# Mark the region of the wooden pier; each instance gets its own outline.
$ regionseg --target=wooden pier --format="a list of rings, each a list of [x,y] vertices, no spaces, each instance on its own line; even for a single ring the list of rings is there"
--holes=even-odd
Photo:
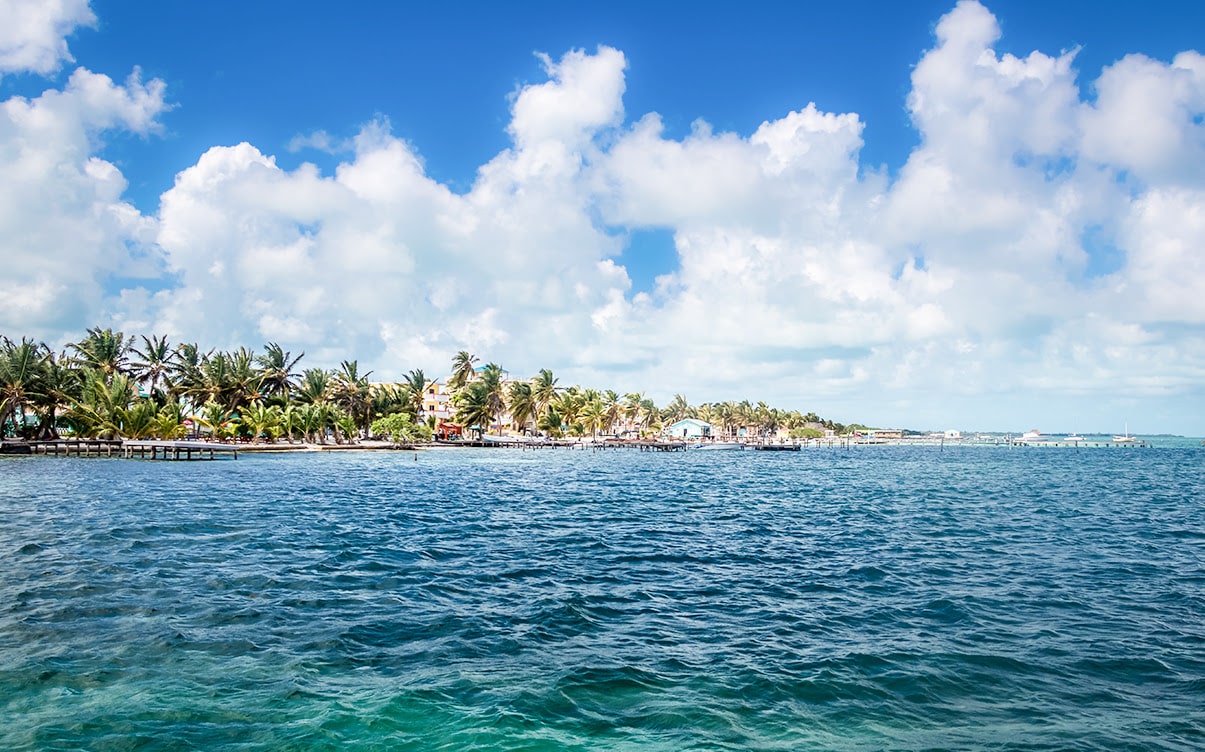
[[[212,460],[228,455],[233,459],[238,459],[238,445],[185,441],[126,440],[121,442],[123,457],[128,458],[171,460]]]
[[[108,457],[121,456],[122,440],[92,439],[78,439],[72,438],[43,441],[35,441],[23,442],[28,451],[22,452],[34,455],[74,457]]]

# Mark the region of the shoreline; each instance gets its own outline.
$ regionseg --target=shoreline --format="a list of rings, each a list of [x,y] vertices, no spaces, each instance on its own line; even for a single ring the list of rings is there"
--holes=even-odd
[[[603,451],[621,449],[658,452],[735,451],[774,450],[778,451],[863,450],[879,447],[958,448],[1106,450],[1110,449],[1205,448],[1205,442],[1190,437],[1166,441],[1140,438],[1127,442],[1116,442],[1103,438],[1079,442],[1051,441],[1026,441],[1013,438],[944,440],[929,438],[876,440],[816,439],[789,441],[656,440],[626,441],[585,439],[577,440],[532,441],[511,437],[496,437],[489,441],[440,441],[400,445],[381,440],[362,440],[355,443],[234,443],[187,440],[168,442],[132,440],[62,439],[50,441],[0,441],[0,456],[99,457],[145,459],[153,444],[163,451],[164,459],[192,459],[192,453],[213,459],[215,453],[229,455],[236,459],[238,454],[308,454],[338,452],[379,452],[386,451],[417,452],[475,449],[517,449],[522,450],[557,449]],[[177,450],[172,457],[167,456],[169,450]]]

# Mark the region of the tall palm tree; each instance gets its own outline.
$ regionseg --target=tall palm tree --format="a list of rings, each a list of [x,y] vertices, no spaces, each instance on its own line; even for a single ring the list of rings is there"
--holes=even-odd
[[[262,397],[261,390],[261,384],[263,380],[263,374],[256,366],[256,357],[253,351],[245,347],[241,347],[229,355],[230,365],[230,377],[229,406],[236,410]]]
[[[125,338],[123,332],[113,332],[111,328],[102,329],[95,327],[87,330],[87,335],[82,341],[68,345],[77,354],[77,360],[80,364],[100,371],[106,379],[111,379],[115,374],[128,372],[129,355],[133,342]]]
[[[448,386],[453,394],[464,388],[474,378],[475,372],[473,368],[478,359],[467,351],[461,350],[453,359],[453,372],[448,381]]]
[[[279,397],[283,402],[287,402],[299,376],[294,370],[304,356],[304,351],[295,357],[274,341],[265,345],[264,353],[254,359],[261,369],[260,391],[264,396]]]
[[[576,386],[571,386],[560,393],[550,407],[558,412],[565,426],[571,427],[578,423],[582,411],[586,402],[585,392]]]
[[[60,410],[68,409],[75,399],[79,396],[82,384],[81,372],[70,367],[64,352],[57,355],[47,349],[44,357],[41,380],[37,391],[30,395],[35,410],[39,418],[37,437],[42,440],[58,439],[58,415]]]
[[[612,434],[615,432],[615,427],[623,414],[623,405],[619,394],[613,390],[606,390],[602,396],[602,403],[604,410],[604,417],[603,426],[605,433]]]
[[[623,412],[623,416],[629,427],[639,425],[641,414],[642,402],[644,399],[644,393],[631,392],[624,395]]]
[[[652,399],[646,398],[641,401],[640,416],[641,414],[641,427],[645,432],[658,433],[661,429],[660,412]]]
[[[606,409],[604,403],[595,393],[587,397],[579,416],[582,424],[595,438],[605,424],[606,420]]]
[[[515,381],[510,383],[508,390],[508,407],[513,424],[522,431],[526,430],[527,425],[536,414],[535,407],[534,390],[531,382],[523,381]]]
[[[404,385],[384,384],[373,384],[370,389],[369,400],[369,410],[374,419],[380,418],[400,412],[408,412],[411,408],[411,401],[408,388]]]
[[[371,371],[360,374],[357,361],[345,361],[341,363],[340,369],[334,375],[333,403],[342,410],[350,420],[355,429],[366,435],[372,421],[371,404],[371,390],[368,379]],[[344,427],[336,416],[335,424]]]
[[[201,353],[196,343],[182,343],[176,347],[169,361],[167,378],[171,395],[187,402],[192,409],[196,408],[205,400],[205,375],[203,369],[203,363],[213,352]]]
[[[433,382],[428,380],[421,369],[413,369],[405,376],[402,387],[403,394],[407,411],[411,413],[417,423],[424,418],[424,403],[427,389]]]
[[[107,378],[104,372],[98,369],[86,369],[80,396],[63,417],[78,435],[101,438],[140,438],[148,422],[147,408],[137,406],[135,402],[150,403],[146,400],[138,400],[137,390],[132,381],[122,373],[116,373]],[[155,411],[151,404],[149,417],[153,418]]]
[[[136,382],[145,385],[149,396],[161,404],[167,401],[167,393],[170,389],[169,377],[172,369],[172,359],[175,351],[169,344],[166,336],[148,336],[142,335],[142,348],[131,347],[131,352],[137,359],[130,365],[130,374]],[[167,388],[160,392],[161,380]]]
[[[550,369],[541,369],[538,375],[532,379],[533,391],[533,398],[535,405],[535,412],[537,416],[542,415],[557,396],[562,391],[558,386],[558,380]]]
[[[484,386],[487,405],[489,410],[491,423],[499,417],[506,408],[502,378],[503,370],[497,363],[489,363],[481,371],[478,379]]]
[[[315,404],[327,401],[332,394],[333,386],[331,375],[328,371],[317,368],[312,368],[304,371],[301,381],[294,395],[295,400],[304,404]]]
[[[37,344],[31,339],[24,339],[18,344],[4,337],[0,342],[0,438],[9,419],[13,421],[15,433],[22,433],[25,429],[26,408],[42,393],[46,372],[46,359],[49,351],[44,344]]]
[[[690,410],[689,404],[681,394],[675,394],[671,401],[662,412],[662,417],[665,422],[671,424],[689,416]]]
[[[492,409],[490,405],[489,390],[482,380],[470,382],[452,396],[452,402],[456,409],[455,418],[458,424],[468,429],[477,431],[479,435],[484,434],[488,429],[493,417]]]
[[[233,391],[233,379],[230,356],[224,350],[207,354],[200,363],[200,369],[202,378],[201,395],[206,403],[213,402],[218,404],[228,411],[233,411],[234,407],[229,398]]]

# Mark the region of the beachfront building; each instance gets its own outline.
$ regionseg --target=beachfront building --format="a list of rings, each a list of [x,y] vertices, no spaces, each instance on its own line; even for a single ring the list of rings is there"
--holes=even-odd
[[[685,418],[663,428],[663,435],[670,438],[693,439],[710,438],[713,434],[714,428],[711,424],[704,421],[692,418]]]
[[[867,438],[871,440],[903,440],[903,429],[871,429],[866,431]]]
[[[429,384],[425,391],[423,403],[424,416],[428,418],[434,417],[439,421],[448,421],[456,411],[451,403],[451,394],[447,387],[446,382],[436,381]]]

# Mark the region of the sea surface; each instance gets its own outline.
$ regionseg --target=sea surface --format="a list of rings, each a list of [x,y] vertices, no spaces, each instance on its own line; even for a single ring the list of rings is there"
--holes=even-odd
[[[256,456],[210,462],[0,457],[0,750],[1205,750],[1205,448],[1186,446],[1143,449],[1054,449],[865,447],[784,452],[682,452],[481,449]]]

